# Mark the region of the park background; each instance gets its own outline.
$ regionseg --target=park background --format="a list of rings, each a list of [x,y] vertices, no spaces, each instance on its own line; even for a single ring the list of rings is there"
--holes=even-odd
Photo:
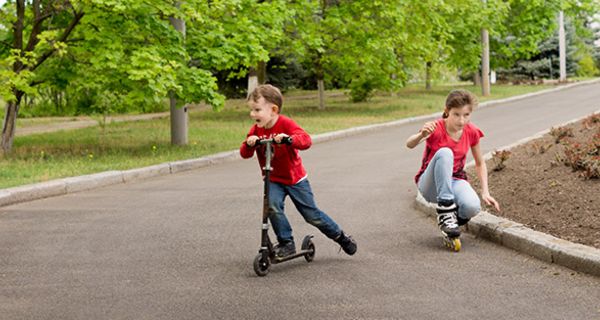
[[[108,170],[121,170],[175,160],[194,158],[238,147],[251,123],[245,103],[246,92],[258,83],[270,83],[283,89],[286,98],[283,112],[293,117],[312,134],[438,112],[449,89],[461,87],[477,93],[482,101],[521,94],[557,85],[561,76],[559,53],[559,15],[564,13],[565,46],[567,82],[598,76],[600,65],[599,35],[596,21],[600,6],[597,0],[575,1],[462,0],[440,1],[353,1],[333,0],[311,1],[168,1],[142,0],[26,1],[0,1],[0,96],[3,114],[2,153],[0,160],[0,188]],[[69,122],[92,118],[99,125],[82,129],[18,136],[19,129]],[[116,122],[121,115],[162,114],[153,120]],[[481,76],[487,66],[481,59],[489,54],[489,77]]]

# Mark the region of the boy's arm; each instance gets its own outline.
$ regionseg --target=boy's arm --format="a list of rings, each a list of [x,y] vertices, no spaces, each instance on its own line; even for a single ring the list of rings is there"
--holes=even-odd
[[[256,145],[250,147],[247,143],[247,139],[252,136],[256,136],[254,134],[254,127],[252,127],[246,138],[242,143],[240,147],[240,153],[241,157],[245,159],[250,158],[253,156],[256,149]]]
[[[301,127],[294,122],[290,120],[288,131],[289,135],[292,139],[292,147],[300,150],[304,150],[309,148],[312,144],[312,140],[309,134],[304,131]]]

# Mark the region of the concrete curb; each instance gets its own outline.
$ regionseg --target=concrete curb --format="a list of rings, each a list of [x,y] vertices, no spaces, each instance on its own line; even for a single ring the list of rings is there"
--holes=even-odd
[[[528,228],[521,224],[492,214],[486,211],[482,211],[470,221],[468,231],[476,236],[481,237],[515,250],[532,256],[544,261],[564,266],[574,270],[600,276],[600,249],[568,241]],[[436,216],[435,205],[426,201],[419,192],[415,201],[416,208],[434,217]],[[548,133],[550,128],[515,143],[498,149],[499,150],[509,150],[533,140],[537,139]],[[585,116],[559,125],[564,126],[582,120]],[[487,160],[493,156],[490,152],[483,156]],[[470,161],[465,167],[474,166],[474,161]],[[596,113],[600,113],[599,109]]]
[[[241,159],[238,149],[195,159],[171,162],[123,171],[110,171],[76,177],[65,178],[10,188],[0,189],[0,206],[5,206],[27,201],[31,201],[49,197],[98,188],[119,183],[127,183],[144,179],[196,169],[212,165]],[[368,132],[415,122],[419,122],[440,117],[440,111],[432,114],[414,117],[378,124],[356,127],[313,136],[313,143],[320,143]],[[600,78],[575,83],[523,95],[481,103],[478,108],[482,108],[502,103],[514,101],[548,93],[562,90],[577,86],[587,85],[600,82]]]

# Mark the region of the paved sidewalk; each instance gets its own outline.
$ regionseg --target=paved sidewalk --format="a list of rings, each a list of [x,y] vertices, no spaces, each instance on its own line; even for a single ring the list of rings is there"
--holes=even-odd
[[[0,319],[252,319],[275,318],[298,319],[599,319],[600,279],[530,257],[469,235],[464,236],[463,250],[456,255],[441,246],[439,232],[433,220],[414,210],[415,187],[412,180],[422,153],[403,147],[406,137],[420,128],[424,118],[382,127],[347,130],[342,140],[325,135],[317,139],[324,141],[301,153],[319,205],[359,241],[358,253],[352,258],[338,252],[338,247],[305,223],[289,202],[286,208],[297,239],[308,233],[315,233],[316,257],[311,264],[298,260],[274,266],[266,278],[255,277],[251,264],[259,246],[262,183],[256,160],[238,161],[231,155],[222,155],[222,160],[205,160],[205,166],[195,170],[180,171],[198,166],[191,162],[162,167],[165,174],[178,167],[176,174],[153,175],[153,179],[123,181],[99,188],[85,182],[70,185],[96,189],[0,207]],[[595,83],[485,107],[474,113],[473,120],[486,134],[483,147],[484,152],[512,143],[554,125],[595,111],[600,97],[600,84]]]

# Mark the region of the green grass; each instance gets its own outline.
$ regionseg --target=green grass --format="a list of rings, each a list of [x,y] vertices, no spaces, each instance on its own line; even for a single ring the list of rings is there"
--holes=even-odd
[[[252,123],[244,100],[228,100],[224,109],[218,113],[208,110],[190,112],[189,127],[189,146],[170,146],[170,119],[162,119],[108,124],[104,129],[97,127],[52,133],[15,137],[12,154],[0,158],[0,188],[44,181],[64,177],[88,174],[109,170],[123,170],[171,161],[195,158],[223,151],[238,149]],[[364,103],[350,103],[343,91],[328,91],[326,110],[318,110],[316,92],[306,91],[286,92],[282,113],[291,117],[311,134],[315,134],[357,126],[385,122],[413,116],[441,112],[446,95],[450,89],[461,87],[478,94],[480,89],[471,85],[438,85],[428,92],[416,85],[406,87],[393,96],[389,94],[381,94]],[[549,86],[503,86],[497,85],[492,88],[493,95],[479,101],[506,97],[544,89]],[[37,119],[38,123],[51,123],[53,119]]]

